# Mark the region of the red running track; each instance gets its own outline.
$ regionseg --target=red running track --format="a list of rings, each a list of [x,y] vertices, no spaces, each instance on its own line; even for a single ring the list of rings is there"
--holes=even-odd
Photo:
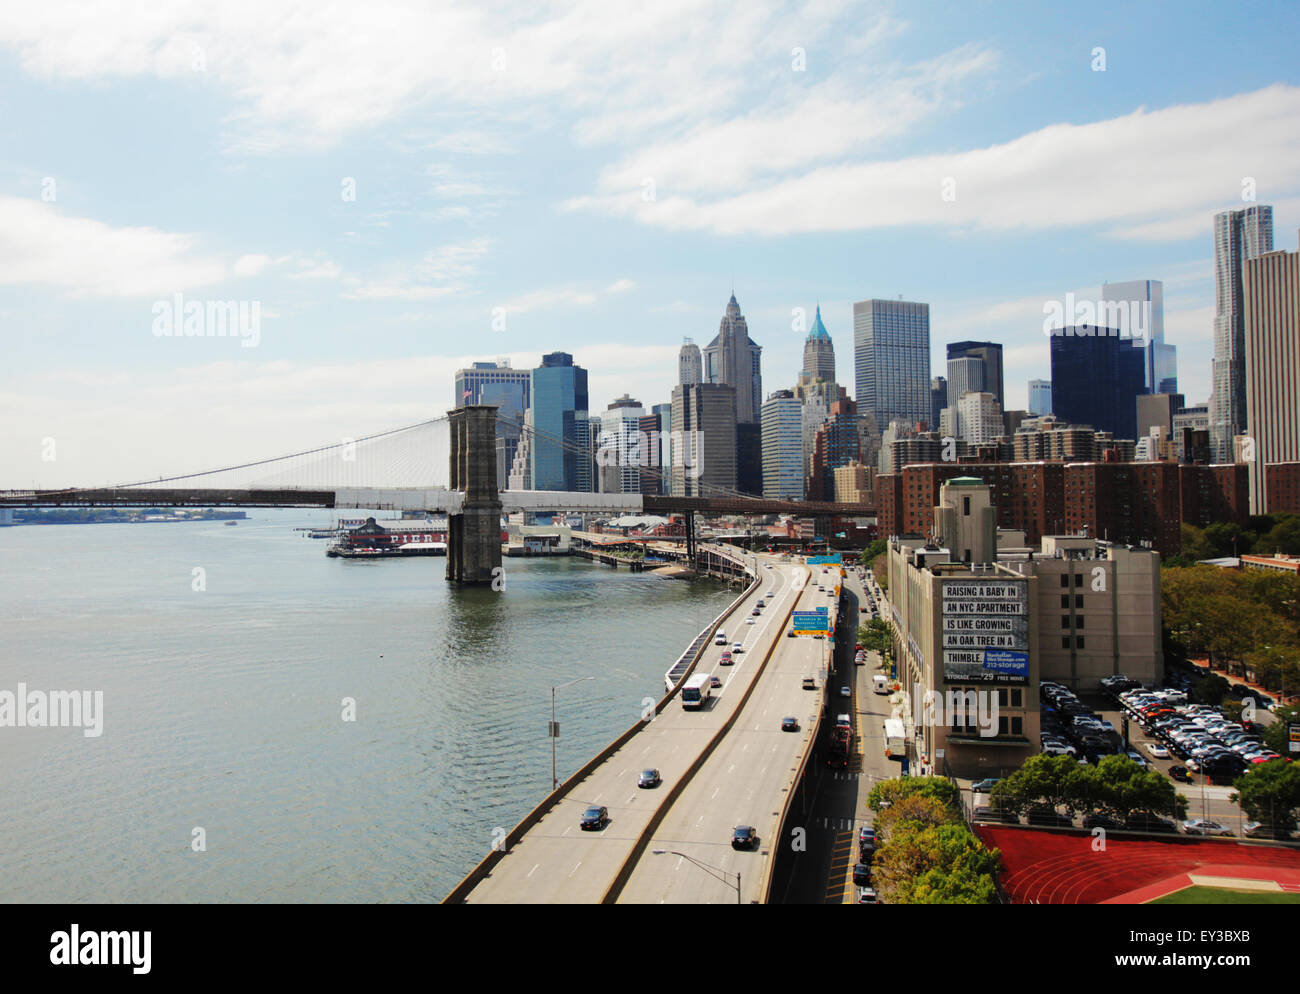
[[[1285,889],[1300,889],[1300,850],[1225,840],[1136,838],[1108,836],[1105,851],[1094,851],[1094,836],[1083,832],[1057,832],[978,824],[975,831],[987,847],[1001,849],[1003,872],[999,881],[1013,903],[1069,904],[1136,903],[1185,886],[1185,874],[1277,880]]]

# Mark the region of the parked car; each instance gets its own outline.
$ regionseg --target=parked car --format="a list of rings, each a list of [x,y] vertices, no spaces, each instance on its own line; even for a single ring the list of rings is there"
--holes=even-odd
[[[605,806],[591,806],[586,809],[580,821],[580,829],[585,830],[602,830],[609,821],[608,810]]]
[[[1091,830],[1098,827],[1109,830],[1118,829],[1122,828],[1122,823],[1113,817],[1104,814],[1094,813],[1084,817],[1082,823],[1083,828]]]
[[[758,845],[759,837],[755,828],[742,825],[734,828],[731,843],[733,849],[753,849]]]
[[[991,791],[993,787],[1001,781],[1000,778],[986,778],[973,783],[971,788],[973,792],[984,793]]]
[[[1230,829],[1216,822],[1206,819],[1194,819],[1183,822],[1183,829],[1186,834],[1193,835],[1220,836],[1229,836],[1233,834]]]
[[[855,885],[866,886],[871,883],[871,863],[859,862],[853,867],[853,881]]]
[[[875,850],[877,842],[877,837],[875,829],[869,826],[863,826],[859,828],[858,843],[860,850]]]
[[[973,808],[973,821],[984,821],[997,822],[1005,824],[1020,824],[1020,819],[1016,813],[996,810],[992,807],[983,805]]]
[[[1169,834],[1177,834],[1177,829],[1173,823],[1155,816],[1140,814],[1129,816],[1125,823],[1125,828],[1135,831]]]
[[[1146,745],[1147,750],[1154,758],[1161,759],[1169,759],[1169,753],[1167,749],[1157,743],[1151,742]]]
[[[857,903],[862,904],[876,904],[880,903],[873,887],[865,886],[859,889]]]
[[[1072,820],[1053,809],[1042,807],[1030,809],[1027,815],[1027,821],[1030,826],[1073,828]]]
[[[643,788],[653,788],[659,786],[662,782],[659,769],[653,768],[649,768],[642,771],[638,780],[638,787]]]

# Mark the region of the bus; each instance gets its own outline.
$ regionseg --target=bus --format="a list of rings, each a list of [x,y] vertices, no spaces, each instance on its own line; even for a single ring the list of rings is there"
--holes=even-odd
[[[890,758],[903,758],[905,754],[905,732],[902,720],[898,718],[890,718],[885,720],[884,725],[885,744],[886,756]]]
[[[682,705],[684,709],[700,709],[711,696],[711,676],[707,674],[697,674],[689,678],[683,688],[682,695]]]

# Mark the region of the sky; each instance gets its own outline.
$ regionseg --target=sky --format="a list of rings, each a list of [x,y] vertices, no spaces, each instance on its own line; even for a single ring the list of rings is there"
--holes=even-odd
[[[547,351],[565,350],[589,370],[593,413],[624,392],[649,405],[668,401],[683,337],[709,342],[733,289],[763,355],[763,393],[794,385],[813,308],[819,304],[836,349],[839,380],[852,391],[852,302],[876,296],[930,303],[933,373],[944,373],[944,343],[973,338],[1004,343],[1008,407],[1026,407],[1028,379],[1050,376],[1044,309],[1067,295],[1096,300],[1105,281],[1163,280],[1166,340],[1178,346],[1180,388],[1191,404],[1208,399],[1212,348],[1214,212],[1260,203],[1274,205],[1275,247],[1294,251],[1300,222],[1300,6],[1292,2],[1026,4],[685,2],[485,3],[182,2],[0,6],[0,489],[125,483],[297,451],[439,416],[453,404],[453,370],[498,356],[529,368]],[[244,309],[239,335],[217,335],[222,302]]]

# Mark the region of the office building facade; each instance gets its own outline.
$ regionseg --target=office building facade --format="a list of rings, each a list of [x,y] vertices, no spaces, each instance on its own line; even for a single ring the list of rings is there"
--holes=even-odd
[[[770,396],[761,408],[763,487],[763,496],[773,499],[799,500],[804,497],[805,476],[802,431],[803,406],[791,390],[778,390]]]
[[[574,364],[572,355],[560,351],[542,356],[542,365],[531,371],[530,388],[532,402],[530,407],[531,451],[529,489],[588,492],[594,491],[594,452],[589,423],[587,370]]]
[[[1232,462],[1234,457],[1233,440],[1248,431],[1246,401],[1244,292],[1243,274],[1246,261],[1273,250],[1273,219],[1271,205],[1257,205],[1238,210],[1223,211],[1214,217],[1215,280],[1214,356],[1212,362],[1212,394],[1210,400],[1210,435],[1213,461],[1220,463]]]
[[[980,360],[981,370],[978,386],[967,386],[966,390],[977,390],[991,393],[1001,407],[1006,408],[1003,372],[1003,348],[1001,344],[990,342],[965,341],[947,344],[946,354],[950,369],[953,359],[972,358]],[[962,395],[958,392],[950,403],[955,403]],[[953,378],[950,372],[949,381]]]
[[[930,328],[928,303],[871,299],[854,304],[854,349],[855,397],[859,410],[872,415],[877,426],[886,426],[897,419],[912,424],[928,423],[931,417]]]
[[[1049,380],[1033,379],[1028,382],[1028,408],[1030,416],[1040,416],[1052,414],[1052,395],[1051,384]]]
[[[1050,340],[1053,413],[1062,420],[1110,432],[1117,438],[1136,440],[1136,398],[1145,392],[1144,350],[1128,339],[1119,337],[1116,329],[1089,325],[1076,325],[1054,330]]]

